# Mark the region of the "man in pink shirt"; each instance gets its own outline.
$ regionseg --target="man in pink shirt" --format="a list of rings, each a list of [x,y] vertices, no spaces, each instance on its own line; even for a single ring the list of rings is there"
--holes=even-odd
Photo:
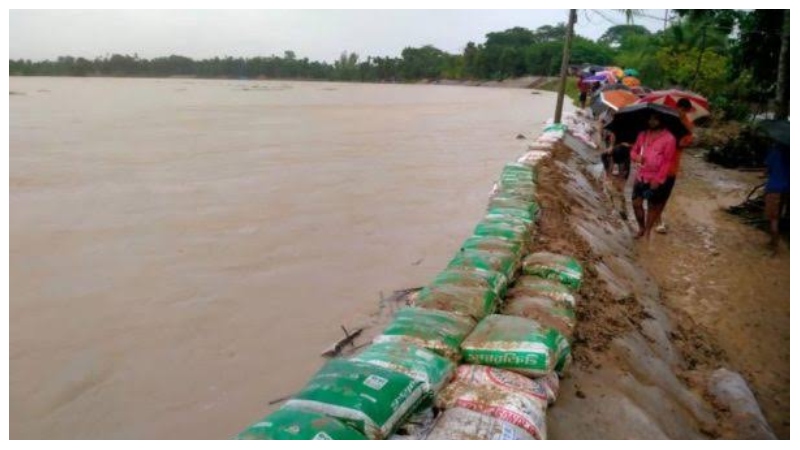
[[[635,143],[631,150],[631,161],[640,164],[635,177],[632,198],[632,204],[639,227],[637,238],[644,237],[649,240],[651,231],[664,207],[668,194],[669,188],[667,181],[676,151],[676,140],[672,133],[665,128],[658,114],[652,114],[648,121],[648,129],[639,134]],[[644,209],[644,199],[648,202],[646,216]]]

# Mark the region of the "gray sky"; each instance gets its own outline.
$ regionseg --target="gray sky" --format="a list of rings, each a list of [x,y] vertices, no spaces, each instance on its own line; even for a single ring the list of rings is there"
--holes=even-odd
[[[251,10],[10,10],[9,15],[10,59],[51,59],[65,55],[92,58],[114,53],[138,55],[145,58],[177,54],[198,59],[217,56],[255,56],[282,55],[284,50],[294,50],[298,56],[317,60],[334,61],[343,50],[355,52],[362,56],[398,56],[404,47],[430,44],[452,53],[460,52],[468,41],[483,42],[486,33],[518,26],[534,29],[542,25],[552,25],[566,20],[568,10]],[[578,34],[595,39],[614,23],[624,23],[624,16],[612,10],[597,12],[581,10],[577,27]],[[635,22],[654,30],[660,29],[664,23],[654,18],[642,17]],[[663,17],[665,10],[644,10],[648,16]]]

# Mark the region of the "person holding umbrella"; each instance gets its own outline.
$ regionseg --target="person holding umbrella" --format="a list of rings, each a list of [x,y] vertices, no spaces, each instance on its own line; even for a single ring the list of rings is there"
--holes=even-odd
[[[666,194],[670,188],[668,177],[677,147],[677,142],[689,132],[674,109],[666,106],[652,103],[637,103],[619,109],[612,120],[605,128],[615,133],[617,142],[635,142],[630,152],[631,162],[640,164],[635,179],[632,198],[633,208],[639,228],[638,237],[650,238],[650,233],[663,208]],[[647,200],[647,210],[645,214],[644,205]]]
[[[635,143],[630,152],[631,160],[640,164],[635,179],[632,196],[632,203],[637,222],[639,226],[639,232],[636,237],[649,240],[651,231],[660,215],[672,187],[668,177],[677,149],[677,142],[675,137],[665,126],[660,115],[653,112],[648,119],[648,129],[639,133]],[[647,201],[647,211],[644,210],[644,201]]]
[[[682,122],[689,132],[678,141],[677,150],[670,168],[668,180],[666,184],[669,186],[664,203],[665,208],[675,184],[676,179],[679,169],[683,150],[691,145],[694,139],[693,131],[694,127],[694,123],[689,117],[689,113],[692,109],[691,102],[686,98],[680,98],[677,102],[677,107]],[[659,216],[655,230],[657,232],[663,234],[667,233],[667,226],[663,219],[663,208],[660,216]]]

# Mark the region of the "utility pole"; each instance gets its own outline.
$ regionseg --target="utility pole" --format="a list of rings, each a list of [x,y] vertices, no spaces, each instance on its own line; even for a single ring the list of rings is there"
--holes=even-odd
[[[569,17],[568,21],[565,41],[563,50],[562,63],[560,75],[560,80],[555,113],[554,123],[559,124],[561,122],[566,85],[567,75],[569,63],[574,25],[577,20],[577,9],[571,9],[569,13]]]

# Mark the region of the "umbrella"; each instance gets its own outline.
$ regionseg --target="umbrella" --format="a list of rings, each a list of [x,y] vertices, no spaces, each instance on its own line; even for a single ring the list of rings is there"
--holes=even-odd
[[[632,88],[641,85],[641,81],[637,78],[632,76],[626,76],[622,79],[622,83]]]
[[[619,109],[615,114],[613,119],[605,128],[615,133],[617,142],[634,142],[640,131],[645,131],[648,127],[647,123],[651,114],[657,114],[667,129],[679,140],[689,132],[683,124],[677,111],[671,108],[662,105],[650,103],[636,103]]]
[[[695,93],[674,89],[668,90],[654,91],[643,97],[640,102],[660,104],[677,109],[677,102],[682,98],[688,99],[692,108],[687,114],[688,118],[693,121],[710,115],[709,104],[705,98]]]
[[[790,133],[790,125],[788,120],[779,120],[771,119],[769,120],[763,120],[758,123],[758,127],[764,130],[769,137],[775,141],[786,146],[790,145],[789,141]]]
[[[596,73],[601,72],[606,70],[607,69],[603,66],[594,65],[588,64],[590,65],[586,65],[583,69],[583,72],[587,73],[587,74],[592,72],[590,71],[594,71]]]
[[[652,89],[642,86],[638,86],[630,88],[631,92],[632,92],[641,98],[652,92]]]
[[[600,72],[599,72],[595,75],[602,75],[607,77],[609,83],[615,83],[617,82],[617,78],[613,72],[611,71],[605,70]]]
[[[633,89],[619,82],[612,84],[606,84],[598,88],[598,91],[621,90],[622,90],[635,93]]]
[[[596,74],[596,75],[584,78],[583,81],[587,83],[609,83],[609,78],[607,74]]]
[[[634,103],[640,99],[637,96],[627,90],[619,89],[614,90],[607,90],[598,92],[592,99],[592,102],[590,106],[595,117],[599,117],[601,113],[609,109],[617,111],[621,108]]]
[[[624,73],[625,76],[639,77],[640,75],[639,71],[633,68],[627,68],[629,69],[625,69],[623,73]]]
[[[622,78],[625,74],[623,70],[619,67],[614,66],[610,66],[605,68],[606,71],[610,71],[612,73],[618,78]]]

